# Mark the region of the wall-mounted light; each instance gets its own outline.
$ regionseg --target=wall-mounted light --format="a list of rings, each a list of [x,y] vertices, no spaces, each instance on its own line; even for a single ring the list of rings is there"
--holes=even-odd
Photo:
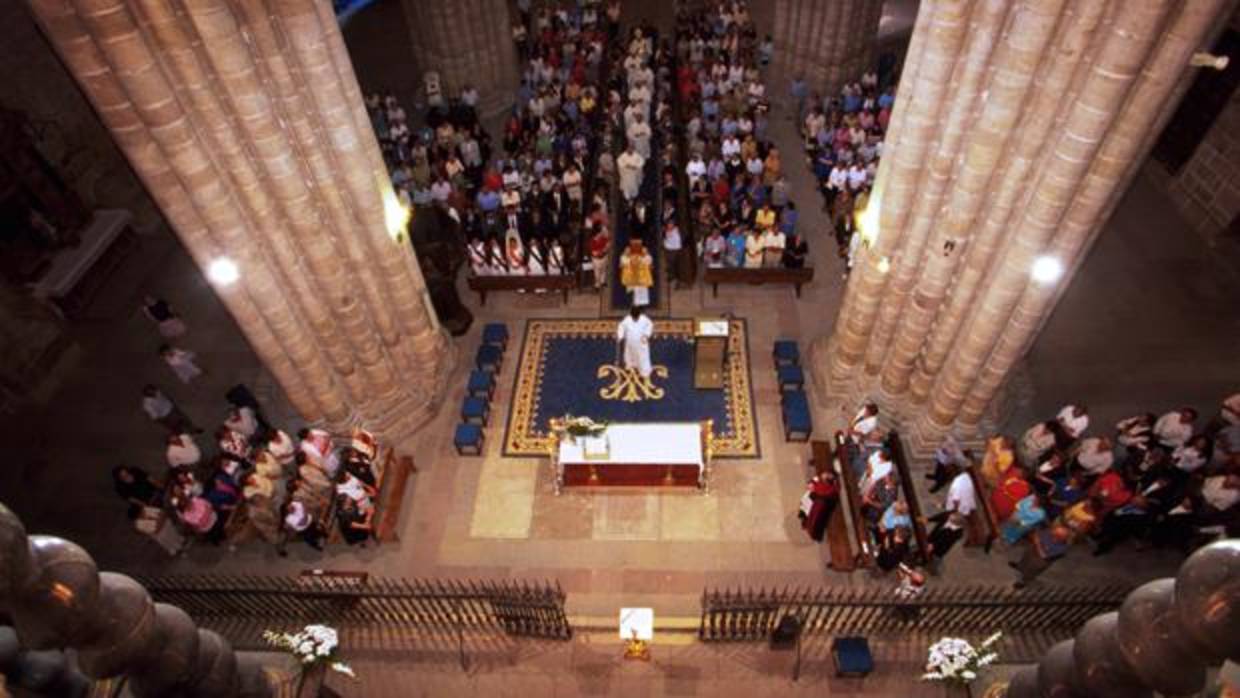
[[[1061,276],[1063,272],[1063,264],[1056,258],[1048,255],[1044,255],[1037,258],[1032,266],[1031,273],[1032,278],[1039,283],[1048,284],[1056,282]]]
[[[207,277],[214,283],[221,286],[228,286],[235,282],[239,279],[239,270],[235,262],[227,257],[219,257],[210,262],[207,269]]]
[[[876,265],[877,270],[882,274],[886,274],[890,271],[891,267],[891,263],[889,257],[884,256],[879,259]]]
[[[403,240],[411,217],[411,210],[401,203],[390,184],[385,184],[381,187],[385,224],[387,231],[392,238],[397,241]]]

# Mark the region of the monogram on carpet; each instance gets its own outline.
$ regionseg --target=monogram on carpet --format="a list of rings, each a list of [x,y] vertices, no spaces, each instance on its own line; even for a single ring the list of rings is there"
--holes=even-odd
[[[546,456],[552,444],[548,420],[568,414],[613,422],[679,422],[712,419],[715,457],[758,457],[760,453],[750,381],[745,320],[731,319],[723,389],[699,390],[693,387],[693,319],[656,319],[651,343],[652,375],[647,379],[623,368],[617,347],[615,319],[532,320],[527,323],[504,441],[504,456]]]

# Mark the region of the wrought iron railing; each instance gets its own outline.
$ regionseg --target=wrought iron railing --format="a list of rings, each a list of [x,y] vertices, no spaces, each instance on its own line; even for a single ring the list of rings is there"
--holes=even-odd
[[[207,621],[262,621],[278,624],[302,622],[330,623],[346,629],[352,626],[415,628],[453,632],[470,631],[499,631],[509,636],[551,639],[570,639],[573,633],[565,612],[566,595],[556,582],[377,578],[363,573],[332,573],[312,572],[296,577],[239,576],[227,575],[159,577],[142,580],[156,601],[176,604],[196,619]]]
[[[1070,634],[1089,618],[1118,608],[1129,587],[1045,587],[1021,590],[994,586],[944,586],[928,588],[913,602],[895,598],[890,587],[835,587],[770,590],[708,590],[703,593],[699,638],[706,641],[738,641],[767,639],[784,616],[796,617],[803,633],[854,634],[904,633],[914,631],[954,632],[1050,632],[1062,630]]]

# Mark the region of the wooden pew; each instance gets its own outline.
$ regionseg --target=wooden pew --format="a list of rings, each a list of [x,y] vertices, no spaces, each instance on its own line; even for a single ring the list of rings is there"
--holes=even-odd
[[[972,461],[967,470],[974,486],[977,502],[977,507],[968,517],[968,524],[963,544],[968,547],[983,547],[984,552],[989,553],[994,542],[999,535],[1000,525],[991,500],[992,491],[981,476],[978,465]]]
[[[704,282],[712,285],[712,295],[717,298],[719,284],[794,284],[797,298],[801,297],[801,287],[813,280],[814,272],[813,267],[793,268],[774,268],[706,267],[703,278]]]
[[[831,461],[840,482],[841,496],[837,507],[846,529],[852,528],[846,537],[853,552],[850,559],[837,561],[833,557],[831,568],[845,571],[873,565],[877,551],[870,538],[867,524],[861,512],[861,499],[858,478],[849,462],[850,455],[857,447],[847,440],[841,431],[834,434],[835,456]]]
[[[383,479],[379,484],[375,505],[376,509],[374,517],[375,535],[379,543],[398,541],[397,530],[401,508],[403,504],[409,476],[417,470],[411,457],[398,455],[390,448],[385,456],[388,458]]]
[[[828,523],[826,533],[826,542],[829,554],[829,567],[839,571],[851,571],[857,567],[857,543],[850,530],[848,519],[851,509],[846,505],[845,498],[842,491]],[[838,488],[843,491],[845,480],[830,443],[820,440],[813,440],[811,444],[811,464],[817,476],[829,471],[835,475]]]
[[[560,275],[505,275],[485,276],[470,275],[467,280],[469,288],[479,294],[481,305],[485,305],[488,291],[525,291],[534,292],[539,290],[554,291],[561,291],[563,295],[563,302],[567,304],[569,292],[578,286],[577,274],[562,274]]]
[[[893,430],[886,436],[885,443],[891,453],[893,462],[900,479],[900,488],[902,496],[908,507],[913,526],[914,539],[917,549],[915,553],[924,563],[928,549],[928,536],[926,526],[923,520],[923,511],[913,481],[908,459],[905,452],[899,433]]]

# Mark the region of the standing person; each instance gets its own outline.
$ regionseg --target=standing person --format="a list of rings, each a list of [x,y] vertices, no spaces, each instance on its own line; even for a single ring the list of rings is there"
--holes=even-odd
[[[151,420],[159,423],[169,430],[171,434],[188,433],[202,433],[202,429],[198,428],[171,400],[153,385],[147,383],[142,390],[142,408],[147,414]]]
[[[641,241],[636,239],[631,241],[619,259],[620,267],[620,282],[630,295],[632,304],[638,308],[649,304],[649,288],[654,285],[653,272],[653,260]]]
[[[894,608],[897,619],[909,623],[915,622],[920,616],[920,608],[916,602],[925,590],[926,577],[920,571],[901,562],[897,567],[899,582],[894,593],[895,598],[901,603]]]
[[[625,199],[630,202],[637,197],[640,188],[645,160],[643,156],[638,153],[631,142],[617,160],[620,182],[620,188]]]
[[[931,574],[938,575],[941,571],[942,561],[954,546],[963,537],[966,520],[961,514],[954,512],[944,512],[945,517],[940,520],[929,535],[928,542],[930,558],[928,564]]]
[[[1073,538],[1072,530],[1058,524],[1049,527],[1040,529],[1029,537],[1029,542],[1019,561],[1009,561],[1008,565],[1020,573],[1019,579],[1013,584],[1013,588],[1020,590],[1044,572],[1056,561],[1066,554]]]
[[[624,367],[628,370],[634,370],[644,378],[648,378],[652,370],[650,354],[650,340],[653,334],[653,324],[638,305],[631,306],[629,315],[617,325],[617,340],[621,345]]]
[[[161,483],[153,481],[144,469],[127,466],[118,466],[113,469],[112,473],[115,491],[129,506],[129,518],[135,519],[141,516],[144,507],[158,506],[162,498],[163,487]]]
[[[1174,449],[1184,445],[1192,436],[1194,432],[1194,423],[1197,417],[1196,409],[1185,407],[1180,409],[1171,411],[1161,416],[1154,424],[1153,433],[1161,445],[1169,449]]]
[[[160,334],[167,339],[175,338],[184,334],[187,329],[186,325],[166,301],[152,296],[148,295],[143,299],[142,310],[144,315],[158,326]]]
[[[326,533],[321,524],[317,522],[304,503],[290,496],[281,509],[281,515],[285,528],[290,532],[300,537],[309,545],[320,552],[324,549],[322,541],[326,537]],[[287,555],[286,551],[280,549],[280,555]]]
[[[816,542],[823,542],[826,528],[838,502],[839,490],[833,472],[825,471],[816,475],[808,482],[806,490],[802,497],[798,514],[803,530]]]
[[[673,283],[675,288],[680,288],[680,269],[682,249],[683,245],[680,231],[673,218],[665,223],[663,234],[663,248],[666,256],[667,278]]]
[[[195,362],[196,355],[192,352],[165,344],[159,347],[158,353],[183,383],[188,384],[195,378],[206,373],[198,367]]]
[[[167,440],[166,456],[169,467],[193,467],[201,461],[201,451],[189,434],[170,434]]]

